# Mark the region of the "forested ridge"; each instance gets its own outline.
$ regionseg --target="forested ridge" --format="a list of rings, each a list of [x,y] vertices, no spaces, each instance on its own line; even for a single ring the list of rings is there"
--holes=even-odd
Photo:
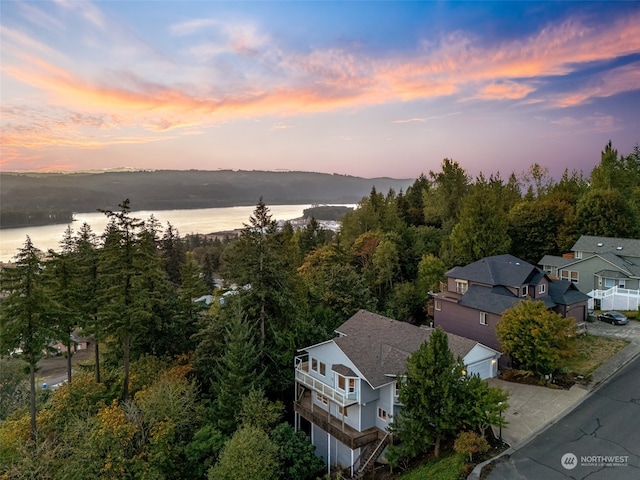
[[[0,173],[0,214],[7,212],[28,211],[35,212],[54,209],[59,209],[71,212],[92,212],[107,208],[115,209],[124,198],[128,198],[137,210],[186,209],[254,205],[260,195],[268,204],[356,203],[374,186],[381,191],[406,189],[411,183],[411,179],[375,178],[369,179],[343,175],[335,175],[307,172],[237,171],[158,170],[158,171],[46,174],[20,173]]]
[[[620,156],[610,143],[602,150],[600,163],[589,173],[566,171],[560,179],[550,179],[544,167],[536,164],[503,180],[498,174],[471,176],[457,162],[444,158],[440,170],[419,176],[404,190],[369,188],[356,209],[345,214],[339,234],[322,229],[313,218],[304,229],[277,228],[265,199],[260,200],[238,239],[222,241],[193,236],[181,237],[170,224],[161,226],[154,218],[134,219],[130,210],[143,208],[130,199],[120,199],[118,207],[101,206],[110,221],[104,232],[93,232],[88,224],[64,234],[58,250],[43,255],[28,237],[18,253],[16,265],[1,271],[1,325],[0,479],[152,478],[157,479],[314,479],[324,476],[324,465],[316,460],[308,438],[291,427],[294,377],[293,360],[299,348],[331,339],[335,328],[361,308],[402,321],[426,322],[429,291],[437,291],[447,269],[491,255],[509,253],[535,264],[545,255],[566,253],[580,235],[640,238],[640,150]],[[95,338],[96,359],[68,373],[70,381],[54,392],[36,386],[37,365],[53,339],[70,344],[70,331],[78,330]],[[468,411],[464,396],[446,405],[454,423],[441,423],[429,435],[399,453],[415,456],[435,447],[449,450],[462,427],[482,436],[499,412],[492,408],[493,420],[454,417],[453,411]],[[417,353],[404,399],[417,410],[428,410],[428,400],[419,395],[421,384],[432,380],[422,358],[444,354],[435,345]],[[211,305],[193,302],[205,293],[214,295]],[[445,391],[451,375],[439,376],[438,381]],[[217,277],[224,278],[224,289],[214,287]],[[472,391],[484,396],[480,383]]]

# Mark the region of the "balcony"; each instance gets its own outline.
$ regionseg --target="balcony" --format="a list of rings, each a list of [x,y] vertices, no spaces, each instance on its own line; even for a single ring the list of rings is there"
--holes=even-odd
[[[327,432],[342,443],[352,449],[356,449],[364,446],[384,437],[385,433],[376,427],[373,427],[361,432],[356,430],[321,408],[313,405],[311,395],[309,391],[305,389],[305,393],[294,404],[294,410],[307,420]]]
[[[343,408],[357,403],[357,392],[349,393],[342,393],[336,389],[312,376],[312,375],[308,373],[309,369],[308,362],[298,361],[296,365],[295,374],[295,378],[296,382],[326,397]]]

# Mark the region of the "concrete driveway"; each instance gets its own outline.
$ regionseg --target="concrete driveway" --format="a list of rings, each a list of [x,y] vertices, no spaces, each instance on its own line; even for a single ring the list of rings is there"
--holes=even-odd
[[[596,322],[587,323],[587,332],[593,335],[603,336],[613,338],[619,338],[627,340],[634,343],[640,343],[640,322],[635,320],[630,320],[627,325],[612,325],[599,320],[594,321]]]
[[[631,321],[626,325],[613,325],[600,321],[587,324],[588,334],[628,340],[630,344],[608,360],[594,371],[592,383],[588,386],[574,385],[568,390],[528,385],[504,381],[496,378],[488,380],[489,385],[501,388],[509,393],[509,407],[503,416],[509,422],[508,426],[502,429],[503,440],[513,447],[529,438],[556,420],[561,418],[581,402],[588,393],[610,377],[615,372],[640,353],[640,321]],[[499,430],[495,429],[495,434],[499,434]]]

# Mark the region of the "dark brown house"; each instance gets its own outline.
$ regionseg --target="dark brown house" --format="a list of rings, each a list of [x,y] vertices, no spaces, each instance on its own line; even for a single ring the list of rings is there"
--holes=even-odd
[[[565,317],[573,317],[578,325],[584,324],[587,316],[587,304],[589,296],[581,292],[571,282],[564,280],[552,280],[539,268],[511,255],[505,254],[482,259],[465,266],[457,266],[446,272],[447,281],[442,284],[441,292],[434,293],[434,326],[440,326],[447,332],[472,339],[499,351],[501,347],[497,338],[495,328],[504,311],[521,301],[530,299],[542,301],[550,309]]]

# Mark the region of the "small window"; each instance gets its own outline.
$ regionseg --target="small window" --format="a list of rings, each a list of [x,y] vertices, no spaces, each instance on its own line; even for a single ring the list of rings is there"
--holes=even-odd
[[[384,421],[386,422],[387,420],[387,414],[386,410],[382,409],[383,408],[378,407],[378,417]]]
[[[348,393],[354,393],[355,391],[355,379],[353,378],[349,378],[348,381]]]
[[[338,381],[338,389],[345,391],[345,377],[344,377],[341,375],[337,375]]]
[[[610,278],[605,278],[604,285],[606,288],[610,288],[614,286],[614,280]]]
[[[521,295],[522,297],[526,297],[528,293],[528,288],[527,286],[523,286],[522,288],[521,286]]]
[[[540,294],[544,294],[546,291],[546,284],[542,283],[539,285],[538,292]]]
[[[311,363],[311,367],[312,371],[319,373],[324,376],[326,371],[326,366],[324,362],[321,362],[315,359],[312,359]]]
[[[626,283],[625,279],[620,279],[618,283],[618,287],[622,289],[625,289],[626,287]]]
[[[319,402],[326,406],[328,405],[328,398],[323,395],[316,393],[317,398],[318,402]]]
[[[401,383],[398,381],[396,381],[394,388],[394,395],[397,399],[399,396],[401,387]]]
[[[577,271],[572,271],[570,272],[571,282],[576,283],[578,283],[578,275],[579,275]]]
[[[465,294],[468,288],[468,282],[463,280],[456,280],[456,292],[459,294]]]
[[[480,312],[480,324],[483,325],[488,325],[488,316],[486,312]]]
[[[436,298],[434,303],[435,307],[435,310],[440,311],[441,311],[441,300],[437,299]]]
[[[343,416],[343,417],[347,417],[348,415],[348,408],[346,407],[339,407],[339,414]]]

